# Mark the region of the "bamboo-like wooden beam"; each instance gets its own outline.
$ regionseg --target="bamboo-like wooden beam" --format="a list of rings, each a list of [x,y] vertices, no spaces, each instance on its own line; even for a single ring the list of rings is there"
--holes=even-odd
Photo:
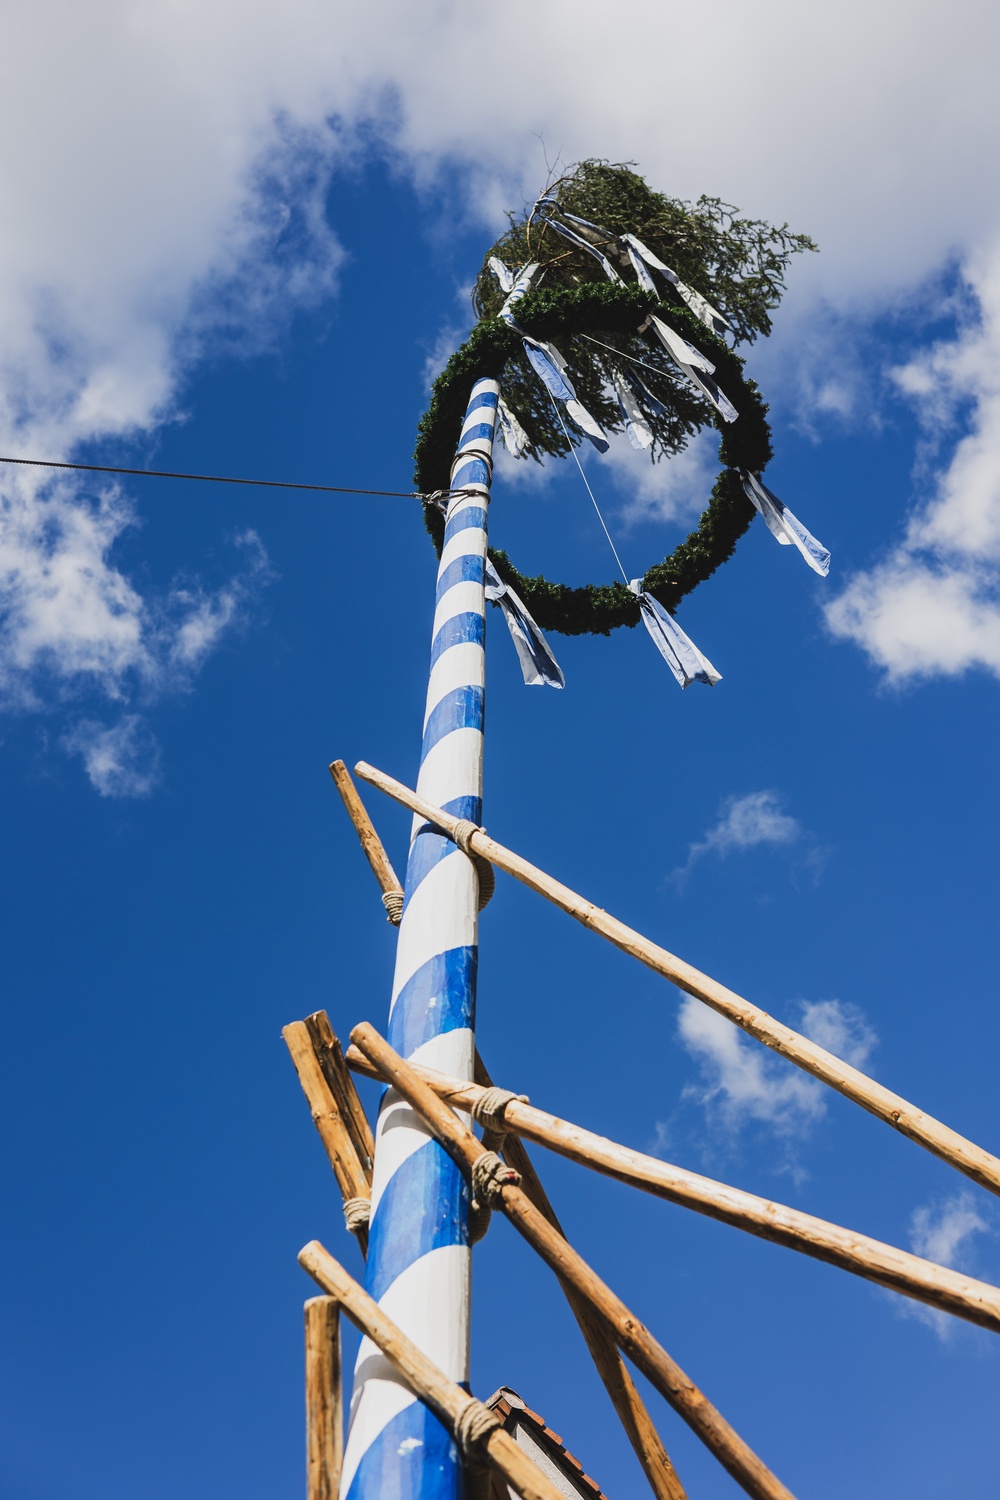
[[[687,1500],[686,1492],[645,1405],[606,1325],[568,1282],[559,1282],[580,1329],[597,1370],[653,1492],[661,1500]],[[528,1198],[560,1235],[563,1230],[526,1148],[516,1135],[508,1135],[501,1149],[504,1160],[521,1175],[521,1187]],[[478,1092],[493,1085],[492,1080],[477,1050],[475,1057],[475,1073]],[[356,1048],[350,1048],[351,1054],[361,1058],[369,1076],[377,1076],[372,1066]]]
[[[320,1296],[307,1300],[304,1307],[305,1327],[305,1373],[307,1456],[307,1500],[338,1500],[343,1454],[343,1421],[339,1326],[339,1304],[334,1297]]]
[[[379,884],[383,897],[392,896],[396,899],[395,903],[385,902],[389,920],[398,925],[402,886],[344,762],[336,759],[328,766],[331,775],[358,836],[362,849]]]
[[[765,1239],[826,1262],[926,1304],[1000,1333],[1000,1289],[862,1234],[644,1154],[515,1099],[506,1105],[502,1115],[507,1129],[602,1174]],[[469,1111],[484,1091],[482,1087],[413,1064],[420,1077],[453,1108]],[[385,1075],[355,1046],[346,1054],[349,1066],[365,1076],[385,1080]]]
[[[791,1492],[777,1479],[642,1324],[538,1210],[519,1186],[507,1183],[500,1190],[498,1204],[524,1238],[563,1280],[588,1302],[613,1332],[616,1342],[686,1422],[745,1491],[757,1500],[792,1500]],[[402,1060],[372,1026],[364,1023],[352,1030],[352,1040],[407,1102],[422,1115],[432,1133],[462,1169],[469,1173],[480,1156],[486,1154],[481,1143],[410,1065]]]
[[[313,1121],[326,1151],[344,1199],[370,1197],[370,1184],[357,1153],[348,1127],[317,1058],[309,1030],[305,1022],[293,1022],[283,1028],[282,1035],[286,1043],[312,1114]],[[368,1238],[367,1227],[362,1227],[356,1235],[363,1255],[367,1254]]]
[[[457,1439],[463,1413],[473,1399],[457,1384],[448,1378],[386,1315],[377,1303],[358,1285],[320,1243],[314,1240],[300,1251],[298,1261],[329,1296],[336,1299],[349,1319],[383,1351],[411,1388]],[[524,1500],[563,1500],[562,1494],[498,1424],[482,1437],[476,1447],[498,1469]]]
[[[349,1133],[358,1158],[370,1186],[375,1150],[373,1133],[350,1072],[346,1064],[340,1042],[333,1030],[325,1010],[320,1010],[306,1017],[304,1023],[309,1033],[315,1055]]]
[[[833,1088],[990,1191],[1000,1195],[1000,1160],[716,981],[635,931],[484,833],[475,831],[468,840],[469,849],[544,897],[587,927],[739,1026],[742,1030]],[[401,783],[361,761],[354,769],[360,777],[453,837],[460,820],[424,801]]]

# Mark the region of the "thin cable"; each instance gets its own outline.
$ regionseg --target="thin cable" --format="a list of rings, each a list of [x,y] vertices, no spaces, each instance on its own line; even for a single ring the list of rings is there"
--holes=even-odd
[[[0,463],[6,463],[62,469],[150,477],[155,477],[267,487],[272,487],[319,492],[405,498],[428,499],[422,492],[404,492],[247,478],[167,471],[158,471],[124,467],[6,457],[0,456]],[[465,491],[446,491],[445,494],[459,494]]]
[[[603,529],[611,549],[627,587],[630,580],[621,562],[619,555],[581,463],[575,446],[571,440],[561,413],[554,397],[548,392],[569,447]]]
[[[650,371],[662,377],[669,374],[669,371],[654,366],[613,346],[607,344],[588,335],[582,334],[577,335],[615,353],[621,357]]]

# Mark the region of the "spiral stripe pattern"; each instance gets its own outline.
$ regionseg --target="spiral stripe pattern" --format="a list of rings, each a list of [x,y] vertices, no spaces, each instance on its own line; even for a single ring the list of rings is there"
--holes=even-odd
[[[392,1319],[456,1382],[468,1383],[470,1274],[467,1187],[463,1176],[408,1105],[391,1088],[384,1096],[377,1125],[366,1287]],[[499,390],[495,380],[481,380],[472,388],[450,486],[470,492],[451,500],[438,572],[428,688],[417,789],[420,796],[461,818],[481,822],[485,664],[484,576],[491,460]],[[387,1034],[392,1045],[403,1057],[469,1080],[473,1075],[475,1000],[478,930],[478,887],[475,866],[456,846],[419,819],[414,819]],[[358,1356],[340,1493],[344,1500],[458,1500],[462,1492],[462,1461],[448,1431],[408,1390],[374,1344],[364,1338]]]

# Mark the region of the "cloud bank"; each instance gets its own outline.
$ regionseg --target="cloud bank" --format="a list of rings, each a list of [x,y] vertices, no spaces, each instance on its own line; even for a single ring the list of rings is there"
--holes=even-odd
[[[926,437],[915,477],[920,498],[899,545],[872,569],[858,573],[825,611],[833,635],[857,642],[894,682],[961,673],[975,666],[1000,676],[1000,249],[969,262],[957,336],[937,341],[891,374],[899,390],[914,405]],[[957,443],[952,435],[965,428]]]
[[[428,8],[376,0],[362,9],[310,0],[240,6],[229,0],[107,0],[40,7],[16,0],[8,8],[0,102],[5,229],[0,245],[0,441],[6,451],[62,458],[81,442],[112,437],[147,441],[173,413],[190,367],[207,349],[260,347],[295,307],[316,306],[335,294],[338,272],[336,169],[375,148],[434,194],[442,210],[496,228],[503,204],[536,191],[544,171],[535,131],[569,159],[591,154],[637,159],[653,181],[683,197],[714,191],[753,212],[813,232],[826,253],[798,267],[777,359],[833,309],[862,318],[903,300],[953,256],[965,270],[971,313],[955,338],[916,358],[897,381],[931,426],[940,411],[967,422],[968,436],[924,471],[912,524],[897,549],[852,580],[829,611],[830,626],[898,679],[1000,664],[996,584],[996,452],[1000,205],[977,185],[991,181],[1000,128],[992,100],[1000,15],[981,0],[890,0],[879,6],[848,0],[835,11],[772,0],[753,7],[723,0],[709,11],[636,0],[614,15],[585,0],[570,15],[552,0],[530,7],[530,44],[510,7],[476,14],[448,0]],[[7,706],[42,705],[41,661],[53,681],[121,701],[138,661],[161,655],[157,609],[115,565],[115,545],[130,517],[127,500],[69,484],[38,484],[0,473],[0,579]],[[202,660],[212,632],[203,615],[176,644]],[[814,406],[843,409],[846,396],[829,390]]]

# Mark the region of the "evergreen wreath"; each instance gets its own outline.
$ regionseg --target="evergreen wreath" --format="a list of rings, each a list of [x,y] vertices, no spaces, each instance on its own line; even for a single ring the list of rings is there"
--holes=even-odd
[[[548,395],[526,360],[520,334],[497,316],[505,296],[487,265],[491,255],[514,267],[538,260],[545,283],[518,302],[517,321],[535,339],[555,339],[569,363],[580,399],[606,431],[622,432],[624,418],[609,389],[612,370],[636,359],[658,377],[655,393],[666,412],[643,414],[653,434],[652,461],[681,452],[693,434],[711,423],[721,432],[719,456],[723,466],[698,526],[670,555],[647,570],[642,585],[673,614],[680,600],[728,559],[756,512],[743,490],[740,470],[760,475],[772,456],[767,408],[754,381],[743,374],[744,360],[687,307],[669,284],[661,299],[636,282],[610,282],[590,253],[562,239],[535,207],[516,220],[488,253],[472,294],[481,321],[435,382],[429,407],[419,425],[414,480],[422,494],[446,487],[472,381],[487,375],[499,380],[504,399],[527,434],[526,457],[568,456],[567,437]],[[738,344],[771,332],[770,312],[780,300],[791,255],[815,247],[809,237],[737,216],[735,208],[706,196],[693,205],[656,193],[628,166],[590,160],[578,165],[547,190],[569,212],[594,221],[613,235],[633,233],[688,284],[723,310]],[[637,600],[621,582],[573,588],[519,572],[505,552],[489,552],[500,577],[516,589],[541,628],[568,634],[607,634],[620,625],[634,626],[641,617]],[[713,361],[719,384],[740,414],[727,424],[657,344],[638,331],[650,314],[662,315],[679,334]],[[440,552],[445,520],[435,505],[424,502],[425,524]],[[628,262],[608,243],[603,250],[625,270]]]

